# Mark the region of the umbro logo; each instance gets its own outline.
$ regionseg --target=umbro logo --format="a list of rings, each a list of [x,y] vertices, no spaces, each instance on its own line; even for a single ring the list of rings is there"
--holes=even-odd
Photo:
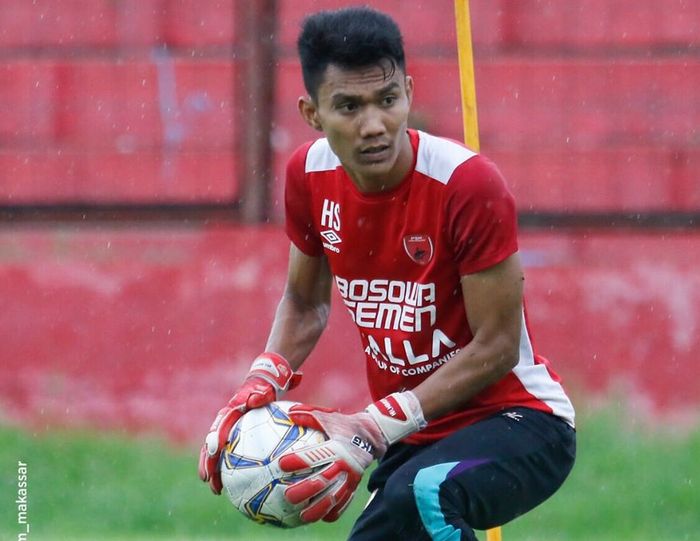
[[[319,233],[325,241],[332,245],[338,244],[342,242],[342,240],[338,234],[334,230],[330,229]]]
[[[320,233],[324,240],[323,247],[337,254],[340,254],[340,249],[335,245],[343,242],[339,235],[335,231],[331,230],[327,230]]]

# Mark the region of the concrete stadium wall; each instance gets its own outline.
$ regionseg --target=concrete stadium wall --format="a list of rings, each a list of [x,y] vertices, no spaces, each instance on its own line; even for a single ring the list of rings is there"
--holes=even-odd
[[[160,433],[185,441],[197,440],[264,344],[285,277],[288,242],[280,228],[211,227],[191,228],[155,226],[146,227],[21,227],[0,229],[0,367],[0,414],[6,422],[28,421],[35,426],[83,426]],[[700,384],[696,376],[700,334],[700,234],[524,233],[521,237],[521,253],[526,266],[526,296],[536,349],[552,360],[580,405],[589,405],[612,389],[648,412],[679,414],[699,410]],[[329,328],[305,366],[305,382],[290,397],[348,410],[364,406],[368,399],[364,383],[363,360],[355,330],[336,297]]]

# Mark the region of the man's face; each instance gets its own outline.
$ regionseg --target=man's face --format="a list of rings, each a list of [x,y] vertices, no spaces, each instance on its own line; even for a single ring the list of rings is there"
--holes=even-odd
[[[390,65],[386,63],[383,70],[379,65],[356,69],[344,69],[332,64],[328,67],[318,90],[317,100],[301,99],[299,105],[302,115],[311,126],[324,132],[332,149],[346,170],[362,190],[376,191],[398,183],[408,171],[412,162],[412,152],[406,131],[413,90],[413,81],[398,68],[388,77]]]

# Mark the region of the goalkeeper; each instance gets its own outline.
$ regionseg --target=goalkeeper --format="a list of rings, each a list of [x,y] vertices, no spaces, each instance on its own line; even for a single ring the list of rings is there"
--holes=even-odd
[[[221,493],[219,458],[233,423],[247,410],[274,401],[300,381],[299,368],[320,337],[328,318],[331,288],[334,282],[358,329],[365,355],[367,380],[374,403],[352,415],[306,405],[295,406],[290,414],[297,423],[324,431],[330,439],[321,445],[281,457],[280,466],[288,472],[317,468],[319,472],[289,487],[284,495],[292,502],[309,502],[301,516],[304,521],[335,521],[347,506],[366,468],[377,458],[378,465],[367,482],[372,497],[350,532],[351,541],[477,540],[473,531],[501,525],[538,505],[558,489],[573,466],[575,454],[574,410],[550,363],[534,351],[523,302],[523,274],[518,253],[515,203],[497,167],[485,157],[451,140],[406,127],[415,85],[406,70],[402,38],[395,21],[366,7],[316,13],[305,20],[297,43],[307,95],[297,101],[302,119],[324,136],[297,149],[288,161],[285,192],[286,228],[291,243],[287,281],[264,352],[254,362],[244,383],[215,419],[200,456],[200,477]]]

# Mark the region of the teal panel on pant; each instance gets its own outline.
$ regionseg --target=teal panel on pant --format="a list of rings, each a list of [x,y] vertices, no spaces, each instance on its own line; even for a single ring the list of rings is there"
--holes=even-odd
[[[461,532],[446,522],[440,506],[439,495],[440,484],[447,478],[449,473],[459,462],[440,464],[426,468],[420,470],[415,477],[413,490],[416,503],[423,524],[430,537],[435,541],[460,541]]]

